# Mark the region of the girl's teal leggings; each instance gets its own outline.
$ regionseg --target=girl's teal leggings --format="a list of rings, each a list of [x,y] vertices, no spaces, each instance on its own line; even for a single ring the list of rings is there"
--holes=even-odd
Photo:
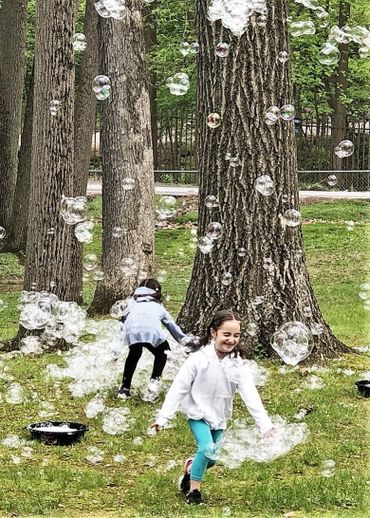
[[[198,448],[192,464],[190,475],[191,480],[202,481],[206,470],[214,465],[216,461],[210,459],[205,456],[204,452],[209,446],[213,444],[221,438],[223,431],[222,429],[216,430],[212,430],[209,425],[203,420],[197,420],[189,419],[188,422],[191,430],[196,440]]]

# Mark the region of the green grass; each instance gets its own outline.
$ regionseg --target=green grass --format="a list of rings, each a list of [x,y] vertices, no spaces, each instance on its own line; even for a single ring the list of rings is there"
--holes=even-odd
[[[233,470],[218,465],[208,473],[203,492],[207,505],[199,508],[186,507],[176,488],[182,460],[194,451],[194,442],[184,418],[178,414],[175,428],[151,437],[146,435],[147,426],[153,419],[154,406],[134,398],[127,403],[136,421],[135,428],[119,436],[109,436],[102,431],[102,418],[87,419],[83,410],[90,397],[72,398],[68,390],[68,380],[47,381],[44,375],[45,367],[52,363],[65,365],[59,354],[46,354],[39,358],[19,357],[5,361],[7,375],[23,384],[27,402],[11,406],[1,398],[9,383],[1,374],[3,366],[0,362],[0,441],[9,434],[16,434],[27,440],[26,424],[38,420],[39,399],[54,403],[58,413],[55,418],[72,419],[89,423],[90,430],[82,442],[71,447],[54,447],[32,442],[33,454],[31,458],[22,457],[20,449],[12,450],[0,444],[0,516],[97,517],[222,517],[227,506],[235,517],[276,517],[294,511],[294,518],[319,517],[329,518],[365,516],[368,503],[364,502],[368,462],[367,401],[359,397],[353,387],[358,374],[370,368],[366,355],[349,355],[330,364],[331,371],[322,375],[326,385],[322,390],[294,392],[304,381],[308,374],[304,368],[284,376],[278,373],[279,363],[266,360],[260,362],[272,372],[269,381],[260,393],[270,414],[279,414],[290,420],[301,407],[313,406],[315,410],[304,419],[311,432],[310,439],[286,456],[266,464],[247,462]],[[339,338],[351,345],[369,345],[368,314],[363,309],[358,296],[359,285],[366,281],[369,268],[369,245],[365,214],[367,209],[365,203],[318,203],[303,207],[305,248],[311,280],[325,317]],[[159,230],[156,234],[156,268],[167,270],[167,277],[163,284],[167,296],[166,305],[175,314],[181,306],[190,276],[194,251],[189,227]],[[16,332],[18,317],[17,302],[22,280],[22,268],[12,254],[1,254],[0,259],[0,296],[8,305],[1,313],[0,339],[10,338]],[[90,203],[91,216],[96,220],[94,242],[86,247],[86,253],[100,254],[99,198]],[[320,462],[332,457],[337,465],[335,477],[326,479],[320,475]],[[104,451],[104,461],[94,466],[85,459],[89,446],[96,446]],[[246,418],[246,411],[237,397],[234,417]],[[113,390],[108,395],[107,406],[120,407]],[[353,369],[357,374],[348,377],[336,372],[337,367]],[[92,299],[94,284],[84,285],[85,299]],[[113,455],[123,453],[128,459],[122,464],[113,463]],[[356,221],[355,229],[349,232],[342,222],[350,219]],[[165,465],[172,459],[178,462],[176,468],[166,472]],[[131,442],[139,434],[144,443],[138,447]],[[21,464],[14,464],[10,455],[20,456]]]

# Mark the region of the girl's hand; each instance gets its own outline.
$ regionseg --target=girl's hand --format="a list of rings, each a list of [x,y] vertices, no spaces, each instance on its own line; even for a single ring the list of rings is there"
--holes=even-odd
[[[270,428],[270,429],[263,433],[262,436],[263,439],[272,439],[275,435],[276,431],[275,428]]]
[[[155,423],[154,422],[151,426],[150,424],[150,428],[153,428],[157,434],[161,429],[162,431],[162,427],[159,424]]]

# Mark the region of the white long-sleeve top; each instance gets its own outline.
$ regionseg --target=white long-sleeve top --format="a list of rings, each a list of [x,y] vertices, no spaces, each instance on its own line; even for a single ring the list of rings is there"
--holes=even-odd
[[[235,358],[228,355],[222,359],[218,358],[213,342],[189,356],[181,367],[170,388],[155,423],[163,427],[180,407],[188,419],[203,419],[214,429],[225,429],[228,421],[232,414],[233,398],[237,389],[246,406],[262,433],[272,428],[272,423],[263,405],[253,381],[248,367],[240,357]]]

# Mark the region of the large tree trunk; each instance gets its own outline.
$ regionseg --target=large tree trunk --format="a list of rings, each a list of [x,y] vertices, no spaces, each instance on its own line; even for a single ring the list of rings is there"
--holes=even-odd
[[[90,313],[107,313],[116,299],[127,296],[137,282],[139,269],[151,274],[153,263],[154,235],[154,194],[153,161],[150,120],[150,109],[140,0],[131,0],[126,3],[126,18],[119,23],[111,19],[100,19],[102,64],[100,70],[111,78],[112,95],[103,102],[101,141],[102,145],[102,155],[103,241],[102,262],[105,278],[98,283]],[[136,270],[131,276],[125,276],[120,267],[123,258],[132,258],[136,266]],[[121,238],[114,237],[112,232],[114,227],[119,227],[126,230]],[[135,188],[125,191],[125,178],[131,178],[135,183]]]
[[[0,223],[9,233],[11,224],[12,206],[16,182],[17,170],[17,159],[21,126],[21,114],[25,67],[25,36],[27,0],[4,0],[0,9]]]
[[[21,142],[18,159],[18,168],[15,193],[14,197],[12,217],[13,223],[6,241],[5,250],[18,254],[21,258],[25,255],[28,223],[29,195],[30,185],[31,160],[32,142],[33,110],[34,88],[34,66],[32,74],[27,98]]]
[[[91,145],[93,132],[95,127],[96,109],[96,104],[97,100],[92,88],[92,79],[98,75],[99,44],[98,39],[98,15],[94,7],[94,0],[87,0],[85,13],[84,30],[87,46],[83,52],[76,92],[74,132],[74,179],[73,190],[74,196],[86,195],[91,155]],[[80,286],[80,293],[82,293],[82,266],[83,244],[75,240],[73,244],[73,263],[75,267],[71,273],[74,277],[73,282]]]
[[[250,23],[245,34],[239,38],[234,37],[217,23],[211,25],[207,19],[207,6],[210,1],[197,0],[197,15],[199,52],[198,133],[200,182],[199,205],[199,236],[204,236],[211,220],[222,223],[222,237],[215,242],[213,250],[207,255],[197,250],[193,271],[185,302],[179,316],[179,323],[185,330],[203,334],[215,309],[231,307],[238,311],[244,323],[253,322],[258,323],[258,335],[250,340],[250,349],[259,342],[267,349],[272,334],[279,326],[288,321],[298,320],[310,326],[313,322],[323,324],[323,332],[315,338],[315,353],[318,358],[345,350],[345,346],[337,341],[324,321],[309,281],[304,255],[301,228],[283,227],[282,215],[287,208],[299,209],[296,155],[293,122],[278,121],[274,126],[265,125],[264,114],[271,105],[281,106],[293,102],[293,91],[289,67],[278,62],[277,55],[283,49],[288,49],[287,21],[287,2],[283,0],[272,0],[268,3],[267,24],[266,29]],[[270,175],[276,188],[271,196],[263,196],[254,189],[255,179],[262,175]],[[214,50],[219,40],[231,43],[229,57],[223,58],[216,57]],[[211,129],[206,125],[207,115],[218,111],[222,122],[218,128]],[[211,194],[219,197],[220,207],[211,211],[205,205],[205,197]],[[240,165],[232,168],[224,157],[229,152],[232,156],[239,155]],[[232,274],[232,284],[224,285],[221,281],[224,273]],[[244,258],[237,254],[240,247],[246,250]],[[289,203],[283,203],[283,195],[288,195]]]
[[[29,219],[26,256],[24,288],[29,291],[33,285],[38,290],[52,291],[63,300],[77,300],[80,288],[71,281],[71,272],[75,265],[71,263],[72,253],[72,244],[75,239],[73,226],[66,225],[60,213],[60,204],[63,195],[70,196],[73,192],[74,134],[74,69],[72,40],[74,32],[74,0],[39,0],[36,5],[36,30],[34,108],[32,140],[32,168],[30,188]],[[60,105],[56,115],[52,116],[50,112],[50,103],[52,99],[60,100]],[[49,231],[54,227],[54,232]]]
[[[347,77],[348,71],[348,61],[349,55],[348,44],[341,44],[337,46],[341,53],[335,76],[333,79],[334,87],[332,106],[333,111],[332,120],[331,160],[331,169],[336,170],[343,170],[343,159],[338,157],[334,152],[335,147],[339,144],[339,142],[347,137],[347,107],[342,101],[342,96],[346,93],[348,86],[348,81]],[[338,24],[340,28],[348,24],[350,14],[350,3],[347,1],[340,1],[339,6],[339,17]],[[345,185],[345,179],[340,179],[340,184],[343,189]]]

